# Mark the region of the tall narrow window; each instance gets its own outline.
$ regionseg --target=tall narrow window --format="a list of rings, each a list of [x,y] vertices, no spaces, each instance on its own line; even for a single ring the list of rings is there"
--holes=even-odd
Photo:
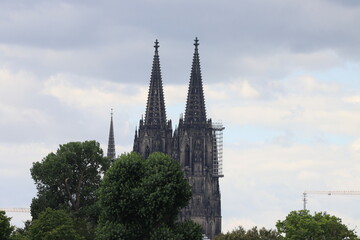
[[[147,159],[150,154],[150,150],[149,146],[146,146],[145,153],[145,159]]]
[[[190,148],[188,144],[187,144],[185,148],[185,166],[190,166]]]

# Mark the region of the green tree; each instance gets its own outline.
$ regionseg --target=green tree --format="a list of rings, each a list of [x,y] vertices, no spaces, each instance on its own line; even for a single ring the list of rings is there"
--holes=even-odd
[[[100,201],[102,212],[97,230],[96,239],[101,240],[130,239],[177,239],[182,240],[201,239],[201,233],[199,225],[192,222],[176,223],[177,217],[181,209],[186,206],[191,197],[191,190],[190,186],[186,180],[179,164],[168,156],[161,153],[153,153],[145,160],[139,155],[135,153],[125,154],[115,161],[105,175],[99,191]]]
[[[28,220],[23,223],[25,224],[24,228],[16,228],[13,232],[10,238],[10,240],[29,240],[28,235],[28,231],[32,221]]]
[[[343,224],[340,218],[321,212],[311,215],[308,210],[302,210],[298,211],[293,211],[288,215],[284,221],[278,221],[276,225],[278,231],[284,235],[281,239],[288,240],[302,240],[306,239],[313,240],[356,240],[360,239],[355,234],[354,230],[349,230],[347,226]]]
[[[16,234],[15,232],[12,236],[11,234],[10,240],[30,240],[27,234],[23,233],[16,232]]]
[[[177,238],[173,238],[179,240],[183,240],[202,239],[202,230],[200,225],[190,220],[187,221],[178,223],[175,224],[175,228],[174,231],[177,235]]]
[[[0,211],[0,239],[2,240],[6,240],[10,239],[10,236],[14,229],[14,228],[10,223],[11,218],[7,217],[4,211]]]
[[[253,227],[253,228],[246,231],[243,227],[240,226],[231,232],[229,232],[225,234],[221,234],[215,237],[214,240],[277,240],[279,239],[279,235],[277,231],[273,230],[272,229],[268,230],[264,228],[258,229],[257,227]]]
[[[68,210],[77,221],[78,231],[86,235],[88,239],[93,239],[93,231],[97,222],[100,210],[97,204],[96,192],[100,184],[102,174],[107,170],[110,164],[109,160],[103,156],[103,152],[99,144],[95,141],[87,141],[83,142],[70,142],[60,146],[56,153],[50,153],[40,162],[34,162],[30,172],[35,183],[38,191],[37,197],[32,200],[31,207],[31,212],[33,219],[37,219],[40,213],[47,208]]]
[[[75,229],[74,221],[70,215],[66,211],[62,210],[55,210],[48,208],[39,214],[38,218],[32,222],[31,226],[29,227],[28,236],[30,240],[84,240],[84,238],[79,235]]]

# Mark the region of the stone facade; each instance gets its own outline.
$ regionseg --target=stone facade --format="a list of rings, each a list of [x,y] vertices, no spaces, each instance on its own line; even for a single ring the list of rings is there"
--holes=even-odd
[[[211,119],[207,119],[203,89],[198,48],[199,44],[197,39],[195,39],[195,49],[193,59],[184,119],[180,118],[178,126],[173,133],[171,121],[166,121],[166,111],[162,84],[160,64],[158,49],[159,48],[158,41],[155,42],[155,50],[148,96],[145,118],[140,120],[139,127],[135,132],[134,145],[133,150],[146,157],[153,152],[159,151],[167,154],[180,163],[184,171],[185,175],[192,187],[192,198],[189,204],[181,213],[179,217],[182,220],[191,219],[202,225],[203,232],[207,237],[212,238],[221,232],[221,199],[219,185],[219,176],[214,169],[214,155],[217,151],[215,141],[214,131]]]

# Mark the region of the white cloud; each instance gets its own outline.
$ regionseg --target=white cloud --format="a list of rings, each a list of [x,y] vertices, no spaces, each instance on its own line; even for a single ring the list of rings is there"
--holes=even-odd
[[[360,95],[356,95],[354,96],[350,96],[346,97],[343,99],[345,102],[352,103],[360,103]]]
[[[9,69],[3,66],[0,70],[0,96],[1,102],[13,105],[26,102],[30,94],[36,95],[41,85],[40,79],[36,78],[33,74],[25,71],[20,71],[16,72]]]
[[[25,171],[28,173],[31,166],[34,161],[39,161],[49,153],[56,150],[57,146],[48,145],[44,143],[11,143],[13,144],[7,143],[0,143],[0,164],[6,169],[15,169],[15,172],[9,171],[11,173],[21,174],[21,172]]]
[[[166,105],[176,104],[177,103],[184,103],[186,100],[188,88],[187,85],[183,84],[184,85],[177,85],[165,84],[164,87],[164,93],[165,101]]]
[[[235,99],[241,100],[242,98],[247,99],[255,99],[261,96],[259,91],[246,80],[233,80],[228,83],[224,83],[204,84],[204,94],[206,99],[213,102],[217,102],[232,101]]]
[[[221,116],[226,116],[227,119],[231,119],[231,124],[268,126],[279,129],[293,129],[296,131],[303,131],[306,133],[325,132],[350,136],[355,136],[360,135],[360,128],[358,124],[360,121],[360,110],[354,105],[346,101],[342,101],[349,92],[343,90],[340,85],[332,83],[320,82],[313,77],[302,77],[283,82],[279,82],[275,85],[269,84],[264,93],[254,100],[250,99],[244,99],[238,95],[234,94],[232,88],[234,84],[224,85],[225,95],[228,97],[222,101],[212,101],[211,108],[212,115]]]
[[[25,108],[17,107],[6,105],[0,103],[0,115],[4,116],[0,119],[0,124],[6,125],[4,124],[25,123],[44,124],[49,122],[50,121],[50,117],[48,115],[41,111],[37,109],[31,108]]]
[[[265,94],[256,99],[246,99],[227,93],[228,98],[219,103],[214,103],[211,108],[213,115],[222,116],[231,120],[225,130],[231,132],[232,139],[225,145],[224,154],[224,170],[225,178],[221,180],[223,212],[225,226],[233,226],[237,224],[248,224],[240,220],[245,219],[259,227],[273,228],[277,220],[284,219],[290,211],[302,208],[302,192],[306,190],[358,190],[360,179],[358,172],[360,168],[360,144],[358,138],[360,134],[359,124],[360,120],[360,111],[350,103],[342,100],[349,94],[341,85],[319,80],[311,76],[307,76],[273,84],[268,84],[266,91],[273,94]],[[355,198],[351,198],[343,210],[344,199],[336,198],[336,204],[330,202],[325,199],[319,200],[319,205],[311,199],[308,206],[310,210],[325,211],[343,217],[345,222],[350,223],[357,214],[347,211],[357,204]],[[244,131],[248,126],[252,129],[256,128],[273,130],[268,133],[261,134],[261,129],[254,133]],[[237,132],[240,125],[242,130]],[[231,218],[232,224],[227,222]]]
[[[132,86],[128,84],[114,83],[112,82],[74,76],[63,74],[58,74],[51,77],[44,83],[44,88],[43,93],[54,97],[61,102],[71,107],[82,109],[93,109],[104,108],[104,106],[114,105],[115,103],[122,104],[126,104],[127,106],[144,104],[142,103],[146,102],[147,91],[144,86]]]
[[[256,222],[252,221],[248,218],[229,218],[223,220],[222,228],[222,232],[225,233],[230,232],[234,230],[240,226],[244,227],[246,230],[251,228],[257,225]],[[239,215],[241,215],[240,212]]]
[[[49,153],[56,150],[57,146],[54,146],[43,143],[6,143],[0,142],[0,165],[2,166],[0,170],[0,179],[3,184],[0,184],[0,191],[7,194],[3,194],[0,200],[0,208],[29,208],[32,198],[36,196],[35,186],[30,174],[30,170],[33,162],[39,161]],[[23,227],[23,222],[27,220],[31,220],[30,214],[26,213],[7,213],[8,216],[12,217],[11,223],[18,227]]]
[[[262,55],[241,57],[233,63],[236,68],[240,70],[239,74],[259,79],[257,76],[270,76],[274,79],[285,76],[289,73],[295,71],[304,71],[325,70],[340,65],[344,62],[339,55],[334,50],[322,50],[311,52],[293,52],[286,50],[279,49],[279,51]]]
[[[273,228],[277,220],[283,219],[291,210],[298,210],[302,208],[302,193],[306,190],[358,190],[360,178],[358,176],[359,164],[357,159],[347,158],[348,153],[348,146],[341,147],[321,144],[310,145],[296,144],[289,146],[282,146],[270,144],[260,144],[251,148],[247,147],[224,147],[224,173],[225,177],[221,179],[224,226],[226,230],[231,230],[237,223],[248,228],[253,226]],[[326,209],[330,204],[324,199],[321,208],[311,200],[308,205],[310,210]],[[341,211],[343,199],[339,199],[330,209]],[[357,198],[352,198],[345,209],[351,209],[357,203]],[[349,217],[355,217],[356,213],[350,213]]]
[[[224,131],[232,131],[231,136],[243,141],[231,140],[225,145],[224,168],[225,178],[221,179],[224,227],[224,231],[231,230],[238,224],[248,228],[255,226],[273,228],[276,221],[284,218],[288,212],[302,207],[301,194],[304,190],[331,189],[355,189],[360,178],[357,173],[360,169],[357,159],[360,155],[358,140],[340,145],[329,143],[321,143],[314,141],[315,135],[326,133],[344,135],[354,138],[360,131],[357,126],[360,121],[360,112],[350,103],[344,100],[348,94],[338,85],[319,81],[314,77],[308,75],[287,81],[259,87],[258,83],[247,80],[239,80],[229,83],[205,84],[205,96],[211,111],[210,117],[223,117],[230,123]],[[139,107],[145,109],[148,86],[143,86],[112,82],[69,74],[55,74],[42,83],[42,90],[36,92],[36,97],[54,98],[67,108],[73,108],[83,112],[92,111],[96,112],[108,105],[118,104],[125,108]],[[17,148],[13,146],[3,146],[1,159],[7,159],[30,158],[23,153],[30,149],[37,155],[35,161],[54,150],[44,145],[34,144]],[[163,84],[167,105],[175,106],[186,102],[187,85],[175,85]],[[234,130],[238,126],[245,127],[249,125],[276,129],[277,134],[254,140],[248,140],[249,134],[238,133]],[[29,164],[20,166],[8,165],[3,167],[2,175],[9,177],[20,177],[28,174]],[[39,124],[50,120],[35,108],[25,108],[21,118],[31,120]],[[132,123],[128,119],[121,122],[121,138],[132,136]],[[131,138],[126,142],[117,142],[117,154],[131,150]],[[1,104],[0,109],[4,109],[14,115],[18,105]],[[303,134],[307,139],[302,143]],[[312,208],[318,206],[312,203]]]
[[[306,93],[313,93],[317,94],[322,93],[335,93],[339,92],[340,88],[339,84],[337,84],[329,82],[323,83],[319,82],[316,78],[309,76],[302,76],[298,78],[298,84],[292,85],[294,86],[287,86],[293,91],[298,91],[302,89],[306,91]],[[296,81],[291,81],[290,85],[291,84],[292,84]]]
[[[241,81],[238,83],[234,82],[230,84],[228,86],[235,96],[236,96],[237,93],[239,97],[240,96],[244,98],[254,98],[259,97],[259,93],[253,86],[252,87],[248,81],[244,80],[245,81]]]
[[[352,143],[351,146],[351,150],[355,152],[359,152],[360,154],[360,139],[358,139]]]
[[[1,125],[10,124],[10,123],[15,124],[31,123],[38,124],[44,124],[50,121],[50,117],[43,111],[35,106],[39,98],[41,98],[40,94],[41,88],[41,80],[31,73],[24,71],[15,72],[4,67],[0,69],[0,116],[1,114],[0,123]]]
[[[226,84],[220,83],[217,83],[213,84],[208,84],[204,85],[204,93],[206,100],[212,100],[216,101],[228,99],[229,96],[228,95],[227,89],[228,85]]]

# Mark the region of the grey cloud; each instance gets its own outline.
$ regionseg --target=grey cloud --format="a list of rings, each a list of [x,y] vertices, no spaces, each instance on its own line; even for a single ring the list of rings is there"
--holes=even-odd
[[[150,75],[152,55],[152,44],[155,38],[159,38],[161,45],[160,53],[165,81],[172,83],[188,82],[193,48],[192,41],[195,36],[199,37],[201,42],[200,51],[207,81],[211,82],[228,80],[231,76],[255,77],[264,78],[264,73],[240,67],[233,63],[248,58],[269,57],[280,51],[296,54],[300,53],[307,54],[332,49],[346,61],[350,59],[358,62],[360,54],[356,49],[360,49],[360,32],[356,24],[360,21],[360,6],[324,1],[314,1],[310,2],[277,0],[269,1],[229,1],[225,3],[216,1],[134,1],[126,2],[109,0],[104,2],[90,1],[61,1],[55,2],[42,1],[14,3],[1,2],[1,7],[5,13],[1,18],[0,29],[0,41],[3,47],[1,61],[11,65],[21,64],[39,74],[58,72],[71,72],[82,75],[109,79],[113,81],[146,83]],[[284,71],[274,77],[284,77],[289,71]],[[24,52],[21,56],[14,54],[13,49]],[[286,67],[286,59],[282,64]]]

